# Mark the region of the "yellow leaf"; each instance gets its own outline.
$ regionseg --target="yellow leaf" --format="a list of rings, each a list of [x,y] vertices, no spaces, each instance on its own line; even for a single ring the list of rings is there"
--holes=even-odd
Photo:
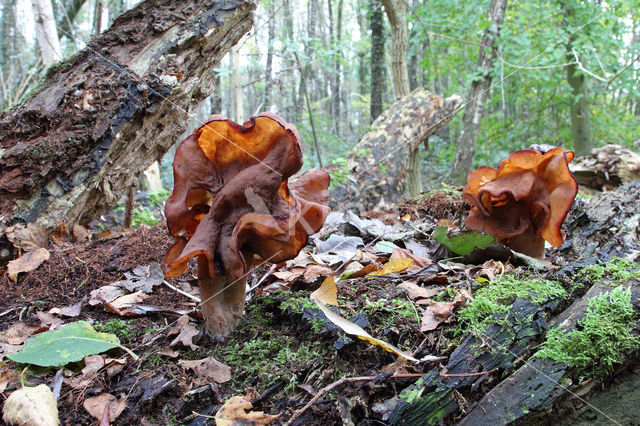
[[[357,337],[372,344],[380,347],[387,351],[395,354],[411,361],[417,362],[418,360],[410,355],[402,351],[398,348],[382,340],[373,337],[358,325],[344,318],[332,311],[323,303],[317,299],[313,299],[322,311],[331,322],[342,329],[346,333]]]
[[[261,411],[251,411],[253,407],[250,401],[244,396],[234,396],[229,399],[218,411],[215,416],[216,424],[218,426],[247,425],[265,425],[278,418],[280,415],[272,415],[266,414]]]
[[[408,268],[414,264],[414,260],[410,258],[395,258],[388,261],[380,270],[373,272],[368,275],[373,276],[380,276],[398,272],[402,271]]]
[[[310,296],[311,299],[317,299],[326,304],[337,306],[337,289],[335,281],[333,277],[327,277],[319,288],[312,292]]]

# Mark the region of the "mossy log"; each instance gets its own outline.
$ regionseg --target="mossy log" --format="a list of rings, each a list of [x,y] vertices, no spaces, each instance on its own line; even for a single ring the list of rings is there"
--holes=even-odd
[[[176,1],[166,0],[146,0],[116,19],[110,28],[92,40],[86,48],[69,59],[51,67],[36,93],[13,110],[2,113],[0,117],[0,233],[10,224],[33,221],[50,228],[58,223],[87,223],[116,204],[133,181],[154,161],[163,155],[187,128],[191,109],[213,92],[215,74],[212,70],[229,50],[252,26],[255,3],[243,0]]]
[[[428,138],[442,129],[455,115],[462,104],[462,98],[456,95],[447,98],[424,89],[419,88],[397,101],[374,121],[369,131],[365,133],[348,155],[346,166],[333,166],[334,181],[330,190],[330,206],[341,210],[352,209],[362,211],[371,209],[381,204],[399,201],[405,193],[404,186],[411,148],[423,144],[427,147]]]

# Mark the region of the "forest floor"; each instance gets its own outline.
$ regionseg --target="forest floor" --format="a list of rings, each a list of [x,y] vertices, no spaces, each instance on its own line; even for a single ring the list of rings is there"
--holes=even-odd
[[[179,292],[163,284],[156,265],[172,242],[164,226],[143,226],[101,238],[74,243],[61,238],[49,249],[50,257],[35,270],[20,275],[15,283],[6,274],[0,276],[4,297],[0,300],[0,388],[4,400],[15,388],[43,383],[59,390],[58,407],[62,424],[93,424],[109,410],[114,424],[211,424],[224,403],[228,420],[241,420],[247,415],[261,425],[274,415],[273,424],[500,424],[509,422],[547,422],[562,409],[570,423],[614,421],[629,425],[640,420],[637,412],[603,405],[611,398],[585,400],[594,390],[619,392],[619,403],[628,407],[630,393],[619,389],[637,380],[637,339],[640,264],[626,260],[629,248],[610,245],[615,239],[598,227],[597,219],[585,224],[585,214],[602,207],[596,200],[578,200],[569,217],[567,227],[572,242],[549,253],[550,263],[539,264],[492,246],[461,258],[428,237],[438,223],[459,227],[467,209],[455,191],[439,191],[384,211],[360,216],[335,214],[297,258],[279,265],[260,265],[251,272],[248,283],[253,288],[240,326],[223,342],[214,342],[202,331],[202,320],[197,316],[197,281],[191,275],[168,280]],[[123,345],[139,357],[136,361],[119,347],[60,368],[40,368],[10,361],[5,356],[22,348],[23,343],[31,335],[81,320],[89,321],[98,332],[114,333]],[[375,345],[346,333],[309,297],[328,277],[334,276],[338,305],[334,312],[365,329],[371,336],[384,342]],[[560,347],[573,355],[557,360],[547,330],[572,323],[575,331],[593,331],[586,348]],[[601,307],[618,335],[631,332],[626,341],[604,343],[598,339],[607,334],[585,321]],[[629,229],[637,231],[637,200],[611,202],[620,206],[616,221],[632,221]],[[631,306],[631,322],[616,324],[615,310]],[[126,303],[104,302],[109,291],[129,298]],[[580,235],[598,246],[580,247]],[[232,396],[244,396],[236,401],[235,407],[228,405]],[[622,225],[617,230],[623,241],[627,236]],[[400,357],[380,346],[394,346]],[[621,197],[633,197],[628,188],[620,192]],[[238,409],[237,401],[251,403]]]

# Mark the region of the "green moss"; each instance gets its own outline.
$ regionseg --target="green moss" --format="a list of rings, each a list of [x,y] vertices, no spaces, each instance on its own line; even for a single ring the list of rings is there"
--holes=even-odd
[[[115,334],[119,338],[122,343],[129,343],[134,339],[144,333],[144,329],[137,328],[135,320],[113,319],[103,324],[97,323],[94,327],[96,331]]]
[[[541,304],[558,297],[564,298],[568,295],[559,282],[534,278],[519,279],[510,273],[498,277],[492,282],[485,283],[474,291],[474,299],[458,313],[458,318],[461,320],[456,334],[461,335],[469,331],[479,336],[483,334],[491,323],[496,322],[496,317],[504,316],[510,311],[512,303],[518,298],[526,298],[537,304]]]
[[[640,264],[618,257],[613,257],[605,263],[601,263],[594,265],[589,265],[582,268],[575,274],[575,279],[581,281],[596,281],[605,280],[609,284],[615,286],[624,284],[631,280],[640,280]]]
[[[630,290],[617,287],[609,292],[601,294],[589,300],[584,318],[578,322],[578,326],[575,330],[568,332],[560,328],[550,330],[542,347],[535,355],[540,358],[549,358],[577,369],[578,373],[588,375],[603,375],[610,374],[625,352],[640,347],[640,340],[632,335],[635,323]]]
[[[368,316],[371,323],[374,328],[380,327],[387,328],[398,325],[400,318],[404,318],[415,323],[420,320],[411,302],[405,299],[400,298],[396,298],[389,300],[381,298],[374,301],[366,300],[362,309]]]

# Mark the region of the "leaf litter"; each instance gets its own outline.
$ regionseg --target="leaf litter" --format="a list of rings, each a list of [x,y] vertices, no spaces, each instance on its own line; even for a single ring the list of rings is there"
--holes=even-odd
[[[423,207],[408,203],[381,216],[359,217],[351,212],[333,221],[336,230],[316,242],[327,251],[310,245],[296,258],[270,269],[268,265],[254,270],[247,283],[252,286],[260,282],[250,303],[243,325],[222,345],[213,343],[200,333],[195,302],[157,283],[160,277],[152,272],[152,263],[160,259],[166,247],[163,228],[142,228],[130,234],[85,241],[51,252],[51,258],[36,270],[19,275],[18,284],[29,283],[25,301],[14,314],[3,319],[4,330],[18,322],[18,315],[47,327],[60,326],[51,321],[54,313],[61,322],[79,318],[97,322],[142,356],[137,364],[116,347],[101,355],[88,355],[64,369],[63,392],[70,405],[82,408],[60,413],[65,422],[79,421],[89,415],[81,406],[90,398],[109,394],[108,402],[93,414],[112,415],[112,402],[128,394],[117,422],[128,423],[176,417],[187,423],[199,417],[194,412],[213,417],[231,395],[246,395],[236,412],[238,416],[263,412],[286,419],[311,397],[305,389],[323,389],[343,378],[374,377],[379,374],[404,375],[408,377],[365,381],[364,388],[343,380],[334,392],[348,397],[347,408],[353,413],[366,411],[375,404],[390,405],[396,387],[404,388],[437,364],[443,367],[458,342],[449,329],[457,323],[456,313],[471,300],[474,286],[484,284],[515,267],[510,261],[486,259],[474,266],[442,259],[451,255],[428,237],[438,221],[428,222]],[[104,310],[109,303],[137,292],[146,296],[147,306],[156,306],[134,320]],[[307,418],[340,421],[339,410],[330,407],[324,398],[304,414]],[[185,276],[170,280],[176,288],[194,288],[193,277]],[[399,366],[397,353],[425,362],[412,362]],[[365,336],[349,342],[343,328]],[[14,375],[5,381],[9,391],[19,386]],[[14,346],[6,342],[0,347],[3,355]],[[348,241],[347,249],[341,250],[335,241]],[[267,368],[258,370],[252,366],[264,362]],[[133,301],[124,307],[145,306]],[[15,288],[4,275],[9,291]],[[91,299],[88,292],[110,287],[95,293]],[[44,294],[48,297],[34,309]],[[250,393],[254,386],[262,393]],[[345,341],[335,348],[336,339]],[[144,409],[135,409],[144,400]],[[272,359],[260,358],[268,352]],[[325,306],[335,301],[336,308]],[[392,346],[397,352],[387,352]]]

